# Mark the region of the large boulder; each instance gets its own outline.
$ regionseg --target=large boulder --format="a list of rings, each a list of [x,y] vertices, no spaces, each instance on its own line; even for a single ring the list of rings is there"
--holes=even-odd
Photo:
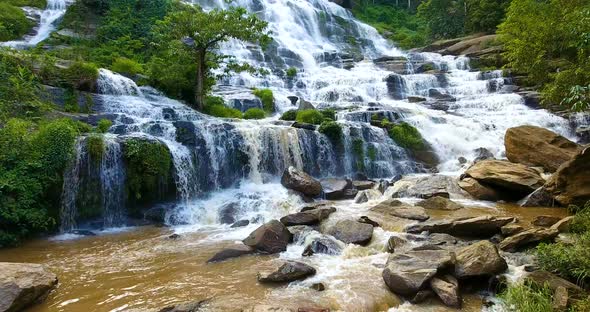
[[[259,282],[271,282],[275,283],[288,282],[303,279],[316,273],[316,269],[306,264],[300,262],[292,261],[286,261],[278,263],[274,268],[268,270],[259,272],[257,276]]]
[[[378,204],[370,209],[371,211],[400,218],[420,221],[424,221],[430,218],[423,207],[415,206],[405,204],[399,200],[389,199]]]
[[[432,289],[445,305],[455,308],[461,308],[461,298],[459,290],[459,284],[458,280],[454,277],[450,275],[446,274],[447,275],[439,276],[435,277],[430,280],[430,285]]]
[[[554,229],[560,232],[560,233],[569,232],[570,228],[570,226],[574,218],[574,216],[569,216],[562,219],[551,226],[551,229]]]
[[[541,228],[531,228],[506,238],[499,244],[499,248],[504,251],[511,252],[515,252],[522,248],[533,246],[539,243],[547,241],[552,241],[559,234],[558,230],[550,228],[549,229]]]
[[[333,207],[328,207],[324,208],[320,207],[315,209],[305,211],[292,214],[285,216],[280,219],[281,223],[287,226],[302,225],[312,225],[317,224],[329,217],[330,214],[337,210]]]
[[[358,204],[363,203],[380,198],[382,195],[380,191],[375,189],[368,189],[370,190],[365,190],[358,192],[354,199],[354,202]]]
[[[207,262],[208,263],[221,262],[231,258],[235,258],[241,256],[255,253],[255,250],[251,247],[244,245],[238,245],[238,246],[227,248],[220,251],[211,257]]]
[[[500,197],[497,191],[492,188],[483,185],[476,180],[472,178],[467,177],[459,181],[458,185],[464,190],[476,199],[492,201],[497,201]]]
[[[296,191],[301,193],[305,195],[314,197],[320,195],[322,191],[322,186],[319,181],[316,180],[312,177],[306,173],[299,170],[294,167],[290,166],[284,172],[281,179],[281,184],[285,187]]]
[[[556,133],[540,127],[526,125],[517,127],[510,128],[506,131],[505,138],[506,157],[512,162],[519,163],[529,166],[539,166],[550,172],[554,172],[564,163],[568,161],[572,158],[580,151],[581,147],[577,144]]]
[[[46,297],[48,293],[58,282],[56,275],[46,270],[42,265],[27,263],[16,263],[0,262],[0,311],[21,311]]]
[[[362,245],[366,245],[371,241],[373,232],[373,226],[369,224],[363,223],[358,222],[353,220],[340,220],[333,226],[328,230],[328,234],[333,236],[337,239],[345,243],[349,244],[349,243]]]
[[[336,179],[331,178],[327,179],[321,180],[321,185],[323,189],[324,193],[326,199],[331,200],[350,199],[355,197],[358,191],[353,185],[352,180]]]
[[[565,206],[570,205],[574,205],[583,206],[586,202],[590,200],[590,148],[588,146],[569,161],[561,165],[549,180],[545,186],[546,190],[554,197],[556,201]]]
[[[244,244],[264,253],[278,253],[286,250],[288,243],[292,240],[292,235],[286,227],[280,222],[276,220],[271,220],[271,221],[261,226],[251,233],[247,238],[243,240]]]
[[[501,232],[500,231],[503,226],[514,221],[514,217],[500,217],[487,215],[489,216],[484,216],[446,220],[440,220],[416,224],[406,227],[405,231],[409,233],[418,234],[423,232],[438,233],[444,233],[456,236],[479,237],[490,237]]]
[[[389,289],[395,293],[404,296],[413,296],[427,284],[429,280],[435,276],[438,271],[450,266],[452,264],[450,252],[443,250],[425,250],[421,251],[412,251],[402,254],[393,253],[389,257],[382,275],[385,282]]]
[[[313,239],[305,248],[302,254],[304,256],[310,256],[314,254],[320,254],[337,255],[341,253],[344,247],[342,243],[328,236],[321,236]]]
[[[536,226],[545,227],[549,227],[555,224],[561,220],[563,218],[561,218],[557,216],[545,215],[540,215],[535,217],[535,218],[531,223]]]
[[[394,184],[392,196],[394,198],[407,197],[415,197],[425,199],[437,196],[449,198],[451,194],[459,194],[463,191],[458,187],[456,178],[450,176],[440,175],[431,175],[429,176],[415,176],[405,177],[398,181]]]
[[[426,209],[443,210],[457,210],[463,208],[463,206],[454,202],[449,199],[444,197],[437,196],[430,198],[421,201],[415,204]]]
[[[544,181],[538,172],[521,164],[517,164],[506,161],[498,160],[484,160],[475,164],[465,172],[465,176],[473,178],[483,185],[489,186],[500,193],[505,197],[518,199],[524,197],[543,185]]]
[[[539,188],[530,194],[519,202],[520,206],[525,207],[552,207],[555,205],[555,201],[551,193],[548,192],[544,186]]]
[[[558,287],[562,287],[567,290],[569,295],[575,298],[580,298],[586,295],[584,290],[578,286],[556,275],[546,271],[540,270],[530,272],[525,275],[525,281],[532,282],[538,285],[547,285],[552,291],[556,291]]]
[[[480,241],[457,251],[455,261],[455,276],[461,279],[482,276],[491,276],[505,271],[508,267],[506,262],[499,254],[498,250],[495,245],[488,241]]]

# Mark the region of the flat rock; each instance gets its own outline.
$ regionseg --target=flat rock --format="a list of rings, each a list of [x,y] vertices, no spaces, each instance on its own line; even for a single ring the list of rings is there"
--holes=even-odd
[[[574,218],[573,216],[569,216],[564,218],[552,225],[551,224],[551,229],[554,229],[561,233],[568,232],[569,232],[570,226]]]
[[[430,218],[426,212],[424,208],[403,203],[397,200],[389,199],[378,204],[370,209],[371,211],[392,216],[407,219],[420,221],[424,221]]]
[[[544,215],[539,215],[541,216],[536,216],[534,220],[531,223],[536,226],[545,227],[549,227],[560,221],[562,218],[556,216]]]
[[[475,179],[468,177],[463,179],[458,182],[459,187],[460,187],[476,199],[492,201],[497,201],[500,197],[497,191],[480,183]]]
[[[517,224],[511,223],[501,227],[501,234],[506,237],[509,236],[511,236],[521,232],[524,231],[524,227],[521,226]]]
[[[457,210],[463,208],[463,206],[454,202],[447,198],[438,196],[427,199],[423,200],[415,204],[417,205],[426,209],[447,210]]]
[[[555,229],[535,228],[529,229],[506,238],[499,244],[499,248],[504,251],[510,252],[514,252],[521,248],[533,246],[539,243],[547,241],[552,241],[559,233],[559,231]]]
[[[479,237],[490,237],[500,232],[502,226],[503,226],[514,221],[514,217],[503,217],[491,216],[483,216],[467,218],[462,218],[446,220],[439,220],[416,224],[406,227],[405,231],[409,233],[419,234],[425,231],[432,233],[444,233],[456,236]]]
[[[445,305],[450,307],[457,308],[461,308],[461,298],[459,290],[459,282],[454,276],[448,275],[439,276],[435,277],[430,280],[430,285],[432,289]]]
[[[186,302],[169,306],[161,309],[157,312],[196,312],[201,311],[204,306],[206,305],[209,300],[200,300],[198,301],[190,302]]]
[[[278,253],[286,250],[288,243],[292,240],[292,235],[282,223],[277,220],[271,220],[271,221],[261,226],[251,233],[247,238],[243,240],[244,244],[253,248],[258,251],[266,253]]]
[[[316,269],[306,264],[300,262],[292,261],[284,261],[276,265],[276,267],[270,270],[266,271],[259,272],[257,277],[259,281],[264,283],[269,282],[278,283],[287,282],[291,282],[297,280],[304,279],[309,276],[316,274]]]
[[[364,190],[368,190],[373,188],[375,186],[375,182],[366,180],[360,181],[356,180],[352,182],[352,183],[354,187],[355,188],[360,191]]]
[[[281,218],[280,222],[287,226],[300,225],[312,225],[317,224],[329,217],[330,214],[336,211],[336,208],[332,207],[325,208],[318,208],[288,215]]]
[[[239,257],[245,255],[252,254],[256,252],[253,248],[245,245],[237,245],[237,246],[224,249],[220,251],[211,257],[206,263],[211,263],[224,261],[228,259],[233,258]]]
[[[23,263],[16,263],[0,262],[0,311],[21,311],[42,300],[46,297],[50,290],[54,288],[58,282],[57,276],[46,270],[41,264]]]
[[[355,197],[358,192],[353,186],[353,182],[349,180],[339,179],[322,179],[321,183],[324,193],[326,199],[331,200],[350,199]]]
[[[415,197],[425,199],[437,196],[449,198],[451,194],[460,194],[462,192],[457,183],[457,179],[453,177],[442,175],[433,175],[429,176],[414,176],[404,177],[395,183],[393,187],[392,198],[411,197]]]
[[[369,224],[363,223],[358,222],[353,220],[340,220],[333,226],[328,230],[328,234],[333,236],[337,239],[345,243],[349,244],[349,243],[362,245],[366,245],[371,241],[373,232],[373,226]]]
[[[455,265],[455,276],[460,279],[482,276],[491,276],[505,271],[508,267],[506,262],[499,254],[498,250],[495,245],[488,241],[481,241],[460,249],[456,252]]]
[[[305,172],[299,170],[294,167],[290,166],[284,172],[281,179],[281,184],[285,187],[296,191],[308,196],[314,197],[320,195],[322,191],[322,186],[319,181],[316,180]]]
[[[570,160],[561,165],[548,181],[545,187],[550,194],[554,197],[556,201],[565,206],[573,205],[582,206],[590,199],[590,148],[586,147],[584,150],[577,154]]]

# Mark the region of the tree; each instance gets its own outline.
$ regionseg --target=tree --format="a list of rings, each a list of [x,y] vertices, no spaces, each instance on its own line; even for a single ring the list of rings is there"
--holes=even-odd
[[[171,45],[189,51],[196,63],[195,105],[197,110],[202,110],[205,101],[205,97],[215,81],[211,70],[217,68],[223,63],[226,65],[225,70],[230,71],[250,70],[253,68],[247,64],[237,64],[231,56],[221,54],[218,49],[220,44],[231,39],[250,42],[255,42],[265,45],[270,39],[269,34],[266,30],[267,23],[252,14],[248,14],[244,8],[232,7],[226,10],[216,9],[206,12],[198,7],[180,4],[179,10],[170,13],[159,24],[156,31],[168,45],[170,40],[183,43],[179,45]]]
[[[428,1],[421,3],[418,9],[418,16],[426,22],[430,31],[430,36],[434,39],[452,38],[463,35],[466,16],[465,0],[428,0]]]

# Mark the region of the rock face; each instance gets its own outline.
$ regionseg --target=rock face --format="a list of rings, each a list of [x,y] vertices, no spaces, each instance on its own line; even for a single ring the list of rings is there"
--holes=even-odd
[[[449,176],[439,175],[431,175],[433,176],[419,177],[413,177],[405,178],[395,183],[394,187],[394,191],[392,195],[394,198],[405,197],[416,197],[426,199],[437,196],[449,198],[451,193],[461,193],[461,189],[457,186],[457,182],[455,178]]]
[[[420,221],[424,221],[430,218],[426,212],[424,208],[416,206],[405,204],[397,200],[390,199],[385,201],[370,209],[372,211],[401,218]]]
[[[554,197],[556,201],[565,206],[574,205],[583,206],[585,202],[590,201],[590,148],[586,147],[585,149],[576,155],[569,161],[561,165],[548,181],[545,187],[550,194]]]
[[[516,198],[521,198],[527,195],[543,185],[544,181],[538,172],[523,165],[499,160],[484,160],[475,164],[466,171],[465,175],[476,180],[481,184],[492,188],[507,197]]]
[[[282,223],[276,220],[271,220],[271,221],[261,226],[251,233],[247,238],[243,240],[244,244],[253,248],[258,251],[266,253],[278,253],[286,250],[288,243],[292,240],[292,235]]]
[[[451,210],[457,210],[462,208],[464,207],[452,201],[447,198],[436,196],[416,203],[416,205],[422,207],[426,209]]]
[[[291,166],[284,171],[281,180],[281,184],[285,187],[299,192],[305,195],[314,197],[320,195],[322,191],[322,186],[319,182],[309,175]]]
[[[386,284],[394,293],[405,296],[414,296],[430,279],[434,277],[439,269],[443,269],[451,264],[451,257],[448,251],[440,250],[425,250],[423,251],[412,251],[402,254],[394,254],[390,255],[385,268],[382,274],[384,280]]]
[[[373,232],[373,226],[369,224],[363,223],[358,222],[353,220],[341,220],[336,223],[333,227],[329,229],[328,234],[332,235],[337,239],[345,243],[350,243],[362,245],[366,245],[371,241]]]
[[[459,284],[458,280],[454,277],[450,275],[443,275],[445,276],[435,277],[430,281],[430,285],[432,289],[437,295],[445,305],[455,308],[461,308],[461,297],[459,291]]]
[[[286,261],[281,263],[275,268],[271,270],[258,273],[258,281],[263,282],[272,282],[276,283],[287,282],[303,279],[316,273],[316,270],[312,267],[306,264],[300,262],[292,261]]]
[[[463,248],[456,253],[455,266],[455,276],[460,279],[481,276],[489,276],[504,272],[508,267],[506,262],[500,255],[495,245],[488,241],[481,241]]]
[[[321,185],[323,189],[324,193],[326,199],[331,200],[347,199],[354,198],[358,191],[354,187],[352,181],[348,180],[338,179],[325,179],[321,181]]]
[[[511,162],[520,163],[529,166],[539,166],[550,172],[554,172],[564,163],[568,161],[576,155],[581,149],[579,145],[554,132],[539,127],[526,125],[507,129],[505,136],[505,142],[506,156]]]
[[[458,184],[460,187],[472,196],[477,199],[483,200],[496,201],[500,198],[500,195],[493,189],[489,187],[485,186],[481,184],[476,180],[472,178],[463,178]]]
[[[48,293],[58,282],[56,275],[46,270],[42,265],[26,263],[14,263],[0,262],[0,311],[21,311],[35,303],[45,298]]]
[[[554,229],[532,228],[506,238],[499,244],[500,249],[504,251],[510,252],[514,252],[521,248],[535,245],[541,242],[554,240],[553,239],[559,234],[559,230]]]
[[[312,225],[317,224],[329,217],[330,214],[337,210],[333,207],[327,208],[318,208],[288,215],[280,219],[281,223],[287,226],[300,225]]]
[[[456,236],[479,237],[490,237],[500,232],[501,228],[505,225],[514,221],[514,218],[510,217],[482,216],[477,217],[453,219],[451,220],[442,220],[410,225],[404,230],[409,233],[418,234],[426,231],[432,233],[444,233]]]
[[[255,253],[254,249],[248,246],[244,245],[240,245],[224,249],[212,256],[207,262],[209,263],[220,262],[228,259],[242,256]]]

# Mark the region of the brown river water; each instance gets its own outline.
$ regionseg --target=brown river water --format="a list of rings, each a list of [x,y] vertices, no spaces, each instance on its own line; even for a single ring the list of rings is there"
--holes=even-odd
[[[18,248],[0,250],[0,261],[42,263],[59,276],[59,285],[42,304],[33,307],[30,311],[135,311],[156,310],[175,303],[210,299],[205,311],[252,311],[253,307],[263,305],[294,308],[328,308],[334,311],[386,311],[392,307],[391,311],[454,311],[433,300],[429,303],[418,305],[405,304],[387,289],[381,277],[382,267],[387,258],[386,243],[391,232],[400,231],[407,222],[400,220],[385,220],[367,210],[377,202],[357,205],[349,201],[336,202],[337,211],[327,222],[367,215],[381,223],[383,228],[376,228],[372,242],[366,247],[348,245],[340,256],[317,255],[301,258],[302,246],[293,245],[282,255],[264,255],[246,256],[219,263],[207,264],[207,259],[225,247],[235,244],[258,226],[254,225],[239,229],[221,227],[196,230],[148,226],[131,228],[116,232],[68,240],[42,239],[31,241]],[[315,266],[319,273],[306,280],[285,285],[262,285],[256,281],[256,273],[280,257],[286,259],[297,259]],[[467,208],[456,211],[429,211],[432,219],[488,214],[517,216],[522,224],[528,224],[537,214],[567,216],[565,209],[541,208],[522,208],[514,205],[500,204],[494,207]],[[481,311],[482,299],[475,294],[464,297],[463,311]],[[321,292],[311,289],[311,284],[323,282],[327,289]],[[176,231],[181,233],[180,239],[172,240],[167,237]]]

